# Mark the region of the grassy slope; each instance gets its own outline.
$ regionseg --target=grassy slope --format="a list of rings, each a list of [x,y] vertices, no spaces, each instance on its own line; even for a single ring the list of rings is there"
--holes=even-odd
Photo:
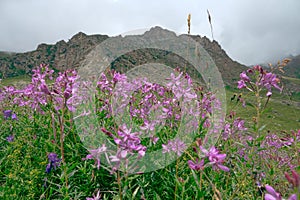
[[[292,101],[289,97],[285,95],[281,95],[275,92],[269,101],[264,112],[261,116],[260,124],[261,126],[266,125],[265,129],[272,131],[280,131],[284,130],[288,131],[300,128],[300,101]],[[252,118],[256,116],[256,111],[254,107],[250,105],[255,103],[255,97],[244,90],[242,91],[235,89],[226,89],[227,99],[227,113],[234,109],[237,113],[237,117],[238,115],[247,121],[248,125],[254,124]],[[232,101],[230,100],[234,93],[239,94],[243,91],[243,97],[246,101],[246,107],[242,107],[241,104],[237,104],[235,99]],[[261,100],[263,106],[265,105],[266,97]]]
[[[27,84],[31,82],[31,77],[27,75],[21,75],[23,76],[18,76],[10,78],[3,79],[1,82],[1,85],[6,86],[11,85],[18,86],[22,86]]]

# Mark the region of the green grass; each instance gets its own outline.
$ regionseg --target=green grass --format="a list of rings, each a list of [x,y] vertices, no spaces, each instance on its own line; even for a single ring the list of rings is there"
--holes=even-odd
[[[282,76],[282,78],[290,81],[296,84],[300,84],[300,79],[298,78],[289,77],[285,76]]]
[[[62,111],[54,112],[51,103],[43,108],[45,114],[39,114],[30,108],[20,107],[11,108],[9,104],[2,103],[3,109],[12,109],[18,114],[19,120],[15,121],[9,120],[0,117],[0,172],[0,199],[83,199],[93,196],[99,189],[103,199],[154,199],[212,199],[219,195],[224,199],[263,199],[263,195],[256,186],[257,175],[263,172],[266,176],[260,181],[262,185],[271,184],[286,197],[291,194],[284,176],[287,166],[280,167],[277,161],[267,159],[262,161],[258,152],[266,150],[260,147],[263,138],[259,137],[253,141],[244,142],[234,137],[227,140],[219,140],[216,146],[221,152],[227,155],[224,165],[230,167],[230,172],[216,171],[209,166],[199,171],[193,171],[188,166],[188,160],[196,160],[197,154],[192,147],[196,147],[195,143],[184,152],[183,156],[164,168],[156,171],[128,176],[121,172],[110,173],[103,167],[97,168],[94,160],[84,160],[88,152],[83,143],[73,122],[71,113]],[[299,129],[299,108],[295,105],[300,102],[292,102],[288,96],[282,96],[275,92],[261,119],[261,126],[266,125],[264,130],[259,132],[265,137],[268,129],[276,134],[286,130]],[[255,136],[256,132],[251,132],[252,119],[256,114],[253,105],[256,97],[246,92],[242,95],[247,103],[245,108],[238,102],[230,100],[234,93],[240,94],[240,90],[226,87],[228,113],[232,110],[237,111],[237,116],[245,119],[248,133]],[[46,166],[49,162],[47,158],[48,152],[56,152],[59,157],[64,156],[66,162],[50,173],[45,173]],[[276,149],[276,156],[286,153],[296,158],[299,147],[295,145]],[[103,120],[103,127],[113,133],[115,125],[113,119],[99,113],[99,119]],[[176,121],[174,128],[164,127],[161,132],[161,141],[166,136],[166,141],[177,132]],[[2,83],[6,85],[30,82],[29,77],[18,77],[10,79],[5,79]],[[244,147],[248,149],[249,160],[245,159],[238,151]],[[203,139],[204,128],[200,127],[198,139]],[[6,141],[6,137],[13,134],[15,138],[13,142]],[[62,135],[59,131],[64,131]]]
[[[287,131],[297,129],[300,127],[300,101],[291,101],[288,96],[275,93],[270,99],[263,114],[261,118],[261,126],[265,125],[265,129],[272,131],[276,131],[283,130]],[[249,123],[253,122],[253,117],[256,116],[256,111],[253,105],[255,101],[255,97],[251,94],[243,90],[243,94],[242,96],[246,102],[246,107],[242,107],[241,103],[237,103],[235,97],[235,100],[231,101],[231,97],[235,94],[239,95],[242,91],[234,89],[230,89],[226,88],[227,104],[227,108],[228,114],[232,110],[236,111],[237,115],[244,119]],[[266,101],[266,98],[262,98],[262,107]]]
[[[0,83],[5,86],[12,85],[19,87],[21,86],[21,87],[31,82],[31,77],[28,75],[20,75],[22,76],[17,76],[15,77],[2,79],[2,81]]]

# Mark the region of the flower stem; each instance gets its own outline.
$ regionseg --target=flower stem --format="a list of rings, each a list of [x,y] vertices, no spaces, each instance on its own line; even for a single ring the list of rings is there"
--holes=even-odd
[[[177,182],[178,180],[178,163],[179,165],[178,160],[177,158],[176,163],[176,179],[177,181],[175,181],[175,187],[174,196],[174,200],[176,200],[176,195],[178,186]]]
[[[122,189],[121,182],[120,173],[118,170],[117,175],[117,179],[119,192],[119,196],[120,200],[122,200]]]

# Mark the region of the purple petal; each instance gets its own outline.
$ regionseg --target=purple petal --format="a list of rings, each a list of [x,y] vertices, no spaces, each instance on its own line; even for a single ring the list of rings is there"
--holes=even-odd
[[[296,194],[292,194],[288,199],[289,200],[297,200],[297,195]]]
[[[277,198],[269,194],[265,194],[265,198],[264,196],[265,200],[277,200]]]
[[[231,170],[229,168],[223,165],[219,164],[218,163],[217,167],[222,170],[226,172],[229,172]]]

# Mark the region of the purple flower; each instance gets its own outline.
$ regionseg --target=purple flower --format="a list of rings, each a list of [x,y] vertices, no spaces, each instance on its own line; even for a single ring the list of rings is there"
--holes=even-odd
[[[46,167],[46,173],[50,173],[51,171],[51,169],[54,169],[55,171],[56,167],[60,166],[60,161],[62,160],[58,158],[57,155],[58,154],[53,153],[49,153],[48,156],[48,160],[49,162],[47,166]]]
[[[201,146],[200,147],[201,151],[207,156],[214,170],[219,169],[220,169],[226,172],[230,171],[228,167],[224,166],[223,164],[225,160],[226,154],[219,154],[219,151],[213,146],[211,147],[209,151],[208,151]]]
[[[128,152],[127,150],[121,150],[119,149],[117,153],[115,154],[117,155],[113,155],[109,156],[109,157],[111,161],[111,162],[115,162],[120,163],[120,161],[126,159]]]
[[[13,121],[14,120],[18,120],[17,116],[14,112],[11,117]]]
[[[191,159],[190,161],[189,159],[188,164],[191,169],[199,171],[197,170],[200,170],[204,169],[204,159],[202,159],[199,163],[199,161],[198,157],[194,163]]]
[[[5,139],[9,142],[13,142],[14,140],[14,135],[11,135],[9,136]]]
[[[140,126],[141,131],[142,130],[146,130],[153,131],[155,129],[156,121],[148,122],[150,121],[146,120],[145,119],[144,124],[143,126]]]
[[[268,193],[266,194],[265,195],[265,200],[282,200],[282,198],[279,192],[278,194],[274,189],[274,188],[268,185],[266,185],[265,188],[266,189]]]
[[[50,162],[48,165],[47,163],[46,169],[46,173],[50,173],[51,171],[51,167],[52,169]]]
[[[298,188],[300,185],[300,177],[298,173],[294,170],[292,170],[292,177],[286,172],[285,171],[285,176],[288,181],[294,188]]]
[[[140,133],[138,132],[131,132],[131,129],[129,129],[125,126],[127,125],[125,124],[121,126],[121,127],[118,131],[118,133],[119,137],[115,137],[114,140],[116,144],[118,144],[121,149],[121,150],[125,150],[129,152],[137,151],[140,157],[143,157],[145,154],[147,148],[141,144],[141,141],[139,137]]]
[[[100,191],[98,191],[96,196],[93,195],[93,197],[87,197],[86,200],[100,200]]]
[[[250,78],[246,75],[246,72],[242,72],[240,75],[241,80],[242,80],[246,82],[250,82]]]
[[[162,146],[163,148],[162,153],[168,153],[172,151],[176,153],[178,155],[176,156],[181,156],[181,155],[184,151],[186,148],[186,146],[184,142],[177,138],[174,140],[169,140],[167,145],[163,144]]]
[[[297,200],[297,195],[296,194],[292,194],[288,199],[289,200]]]
[[[95,159],[97,163],[97,169],[100,169],[100,161],[101,153],[102,155],[105,151],[106,152],[107,148],[104,143],[101,148],[100,146],[98,149],[89,150],[90,154],[87,155],[85,159]]]
[[[244,81],[245,80],[239,80],[238,83],[238,89],[242,89],[242,88],[246,87],[246,85]]]
[[[230,124],[225,124],[224,126],[223,135],[222,136],[224,140],[227,140],[230,136],[232,132]]]
[[[281,89],[277,84],[281,81],[276,77],[276,75],[272,73],[266,73],[262,78],[260,83],[265,87],[266,87],[268,91],[271,91],[271,88],[272,86],[281,91],[282,91],[282,87]]]
[[[266,94],[267,97],[270,97],[272,94],[271,90],[270,92],[269,90]]]
[[[43,80],[40,86],[41,91],[48,95],[52,95],[51,94],[44,80]]]
[[[3,110],[4,119],[6,120],[10,118],[13,120],[18,120],[17,115],[16,114],[11,111],[13,110],[5,110],[4,112]]]
[[[241,118],[236,118],[238,119],[234,120],[233,125],[240,131],[247,130],[247,129],[244,125],[245,121],[240,119]]]
[[[182,73],[181,73],[176,77],[172,72],[171,74],[171,78],[167,78],[166,80],[170,80],[170,82],[166,84],[168,87],[173,88],[179,86],[181,84],[181,80],[180,79],[182,75]]]
[[[10,110],[5,110],[4,112],[3,110],[4,119],[6,119],[6,120],[12,116],[12,111]]]

